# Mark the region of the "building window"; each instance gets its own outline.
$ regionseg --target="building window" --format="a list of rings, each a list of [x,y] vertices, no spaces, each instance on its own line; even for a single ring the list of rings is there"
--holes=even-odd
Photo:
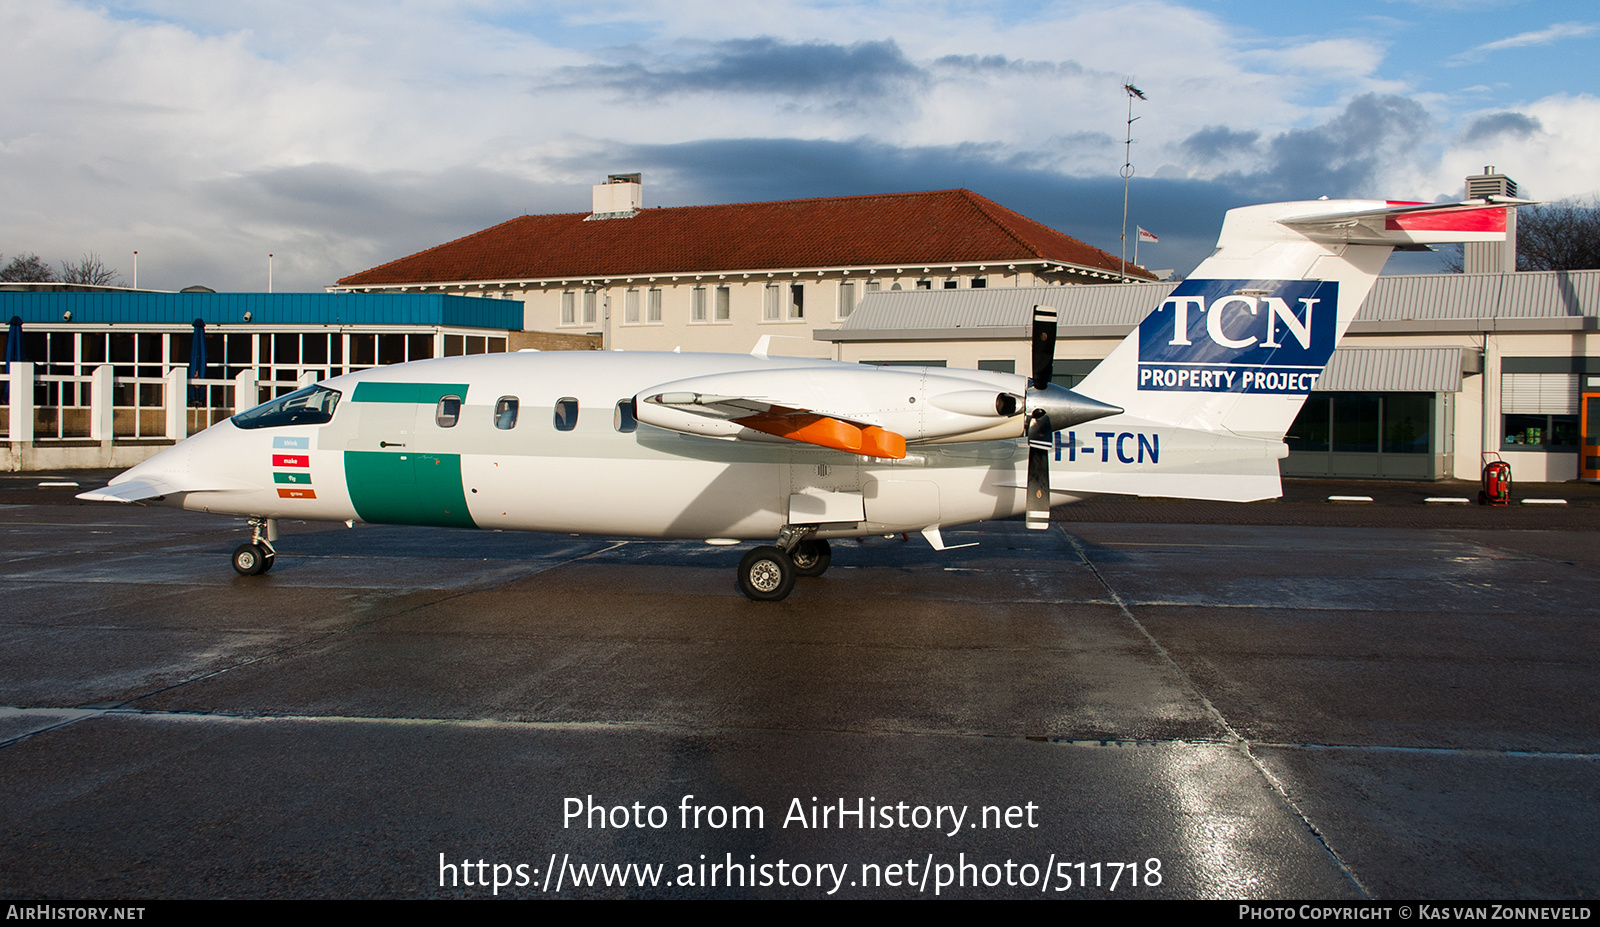
[[[1292,451],[1315,452],[1406,454],[1426,454],[1430,452],[1434,393],[1311,393],[1284,439]]]
[[[728,286],[718,286],[715,293],[714,320],[718,322],[731,322],[731,292]]]
[[[624,324],[639,324],[641,320],[640,293],[638,289],[628,289],[625,293]]]
[[[554,406],[553,419],[554,427],[559,431],[571,431],[575,429],[577,423],[579,411],[578,399],[569,397],[558,400]]]
[[[842,320],[849,317],[855,307],[855,285],[850,280],[840,283],[839,292],[839,301],[837,317]]]
[[[932,288],[932,283],[931,279],[925,278],[915,280],[915,288],[919,290],[928,290]]]
[[[507,396],[497,400],[494,411],[494,427],[500,430],[509,430],[515,427],[519,405],[519,398]]]
[[[1535,415],[1519,414],[1503,416],[1503,447],[1508,450],[1544,450],[1577,451],[1579,442],[1578,415]]]
[[[695,286],[691,292],[691,322],[701,323],[708,322],[707,289],[702,286]]]
[[[1576,451],[1579,443],[1578,423],[1580,375],[1575,373],[1512,372],[1501,374],[1501,404],[1502,418],[1501,445],[1504,449]]]
[[[569,290],[563,292],[561,296],[561,325],[576,325],[576,294]]]
[[[804,284],[795,283],[790,285],[789,291],[788,319],[793,320],[800,320],[804,318]]]
[[[871,280],[868,280],[865,285],[865,292],[871,293],[881,291],[882,287],[881,281],[875,279]]]
[[[780,290],[777,284],[770,284],[764,289],[763,321],[776,321],[781,320],[780,299]]]
[[[583,321],[585,325],[592,325],[596,323],[598,316],[598,292],[593,289],[584,290],[583,299]]]
[[[1004,373],[1009,374],[1015,374],[1015,367],[1016,363],[1014,359],[998,359],[994,360],[980,360],[978,363],[978,370]]]
[[[953,277],[944,279],[943,288],[946,289],[957,289],[959,286],[959,278]]]
[[[647,293],[647,321],[652,324],[658,324],[662,322],[662,288],[650,288]]]
[[[984,276],[976,276],[972,278],[970,285],[973,288],[986,288],[987,284],[987,278]]]

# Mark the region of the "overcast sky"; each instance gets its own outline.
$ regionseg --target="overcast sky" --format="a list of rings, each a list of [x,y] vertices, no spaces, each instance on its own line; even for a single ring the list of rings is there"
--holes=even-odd
[[[590,187],[610,172],[643,171],[647,207],[965,187],[1113,253],[1118,251],[1126,79],[1149,96],[1135,105],[1131,220],[1162,237],[1139,251],[1143,264],[1186,272],[1211,250],[1223,210],[1233,205],[1328,195],[1432,200],[1460,196],[1463,177],[1493,163],[1536,199],[1588,196],[1600,191],[1600,7],[1588,0],[1364,0],[1319,5],[1266,0],[1104,3],[814,2],[498,2],[370,3],[31,0],[0,4],[0,255],[35,252],[53,263],[94,251],[130,279],[136,249],[141,287],[261,290],[274,252],[274,290],[318,290],[338,278],[523,214],[589,210]],[[1433,257],[1405,255],[1393,265],[1432,271]]]

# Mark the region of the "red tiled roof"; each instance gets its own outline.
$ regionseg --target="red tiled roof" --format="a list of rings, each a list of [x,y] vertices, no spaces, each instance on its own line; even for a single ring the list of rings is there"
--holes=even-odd
[[[526,216],[339,280],[340,287],[492,280],[606,277],[824,267],[893,267],[977,262],[996,263],[1049,260],[1116,273],[1119,259],[966,190],[941,191],[737,204],[644,209],[632,218],[587,221],[584,213]],[[1129,275],[1149,276],[1130,264]]]

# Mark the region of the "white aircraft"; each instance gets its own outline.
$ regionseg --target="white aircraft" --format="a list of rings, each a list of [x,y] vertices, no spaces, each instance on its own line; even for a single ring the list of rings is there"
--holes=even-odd
[[[918,532],[943,551],[940,528],[1025,513],[1029,528],[1047,528],[1050,506],[1099,492],[1247,502],[1281,495],[1277,461],[1288,453],[1282,438],[1393,249],[1424,250],[1430,243],[1504,240],[1506,209],[1527,201],[1494,198],[1445,205],[1326,200],[1242,207],[1228,212],[1216,250],[1073,391],[1050,383],[1056,330],[1054,309],[1035,308],[1032,376],[940,368],[887,368],[765,355],[533,352],[426,360],[337,376],[243,412],[124,472],[83,499],[166,504],[196,511],[248,516],[253,536],[232,554],[236,571],[253,576],[273,567],[277,519],[288,518],[733,541],[762,540],[739,564],[738,584],[752,600],[783,600],[799,576],[819,576],[830,564],[828,539]]]

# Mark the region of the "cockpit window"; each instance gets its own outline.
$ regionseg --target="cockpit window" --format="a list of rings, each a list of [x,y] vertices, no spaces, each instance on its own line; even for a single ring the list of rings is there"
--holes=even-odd
[[[336,390],[319,385],[311,385],[233,416],[232,420],[236,427],[250,429],[286,426],[323,424],[331,420],[342,394]]]

